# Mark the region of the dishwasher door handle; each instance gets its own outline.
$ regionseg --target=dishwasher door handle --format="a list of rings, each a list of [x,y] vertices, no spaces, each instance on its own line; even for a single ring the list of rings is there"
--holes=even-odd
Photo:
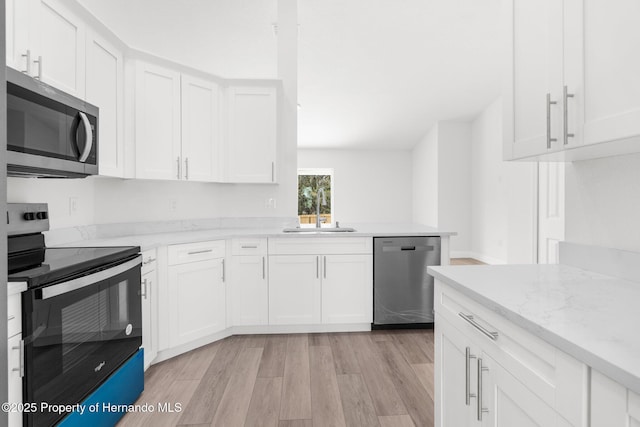
[[[383,252],[390,252],[411,251],[420,252],[424,251],[429,252],[427,251],[431,251],[435,250],[433,245],[429,245],[427,246],[383,246],[382,251]]]

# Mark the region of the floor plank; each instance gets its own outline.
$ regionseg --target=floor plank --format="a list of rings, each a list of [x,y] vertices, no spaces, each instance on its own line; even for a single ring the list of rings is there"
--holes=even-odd
[[[279,422],[280,403],[282,391],[282,377],[274,377],[272,378],[257,378],[252,395],[247,417],[245,423],[245,427],[277,427]]]
[[[262,354],[262,348],[244,348],[239,354],[231,376],[215,414],[212,425],[217,426],[243,426],[247,415],[259,367]]]
[[[335,369],[337,374],[359,374],[361,370],[352,345],[352,337],[356,335],[340,333],[338,334],[331,334],[329,337],[329,341],[331,346],[334,359]]]
[[[160,412],[160,408],[156,405],[156,411],[152,413],[148,413],[144,422],[138,425],[153,427],[161,425],[176,425],[181,415],[182,410],[192,397],[198,385],[199,380],[177,380],[172,383],[170,387],[165,390],[159,401],[164,404],[168,403],[176,412],[165,411]],[[177,410],[177,404],[180,404],[180,410]]]
[[[389,372],[379,354],[379,351],[375,344],[371,341],[369,336],[357,335],[353,337],[352,346],[354,350],[366,384],[372,399],[377,415],[402,415],[407,414],[407,410],[392,380]]]
[[[312,419],[310,384],[309,355],[308,337],[307,334],[288,335],[287,342],[283,381],[283,394],[281,402],[280,415],[281,420]]]
[[[330,345],[328,337],[328,334],[324,333],[311,333],[313,334],[309,334],[309,346],[328,346]]]
[[[313,427],[313,424],[311,419],[301,419],[299,420],[281,420],[279,423],[279,427]]]
[[[243,336],[242,336],[244,343],[244,347],[247,348],[264,348],[266,340],[266,336],[264,335],[245,335]]]
[[[434,399],[434,363],[427,363],[425,364],[415,364],[411,365],[412,368],[425,389],[430,396],[433,401]]]
[[[379,342],[378,345],[385,363],[391,369],[391,377],[394,384],[405,405],[408,412],[417,425],[422,426],[430,426],[434,424],[434,412],[433,401],[411,367],[398,350],[396,345],[391,342]]]
[[[379,426],[379,424],[372,401],[361,374],[349,374],[347,375],[337,375],[337,381],[340,392],[346,425],[350,427],[374,427]]]
[[[324,426],[333,426],[338,427],[346,425],[335,370],[331,347],[329,346],[310,346],[309,351],[310,381],[312,401],[312,420],[315,425]]]
[[[433,360],[432,356],[428,356],[419,343],[421,336],[418,334],[414,334],[402,331],[392,335],[392,341],[402,354],[405,359],[411,364],[429,363]]]
[[[214,358],[220,344],[217,342],[199,348],[190,352],[191,356],[184,364],[183,368],[178,375],[176,379],[187,380],[195,379],[199,380],[204,376]]]
[[[258,377],[282,377],[284,374],[284,369],[287,346],[287,335],[267,335],[265,341],[264,348],[260,368],[258,373]]]
[[[406,415],[401,415],[399,416],[382,416],[378,417],[381,427],[416,427],[412,420],[410,416]]]
[[[232,370],[242,346],[241,340],[236,337],[230,337],[221,341],[215,356],[199,384],[195,392],[193,397],[185,409],[179,420],[179,424],[187,424],[210,423],[214,416],[228,383]]]
[[[451,258],[450,260],[450,264],[453,265],[486,265],[486,263],[480,261],[472,258]]]

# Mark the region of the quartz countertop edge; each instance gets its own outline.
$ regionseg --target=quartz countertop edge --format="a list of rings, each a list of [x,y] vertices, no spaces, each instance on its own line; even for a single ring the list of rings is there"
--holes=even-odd
[[[48,246],[60,246],[69,247],[80,246],[84,247],[91,246],[128,246],[133,245],[140,246],[142,251],[153,249],[161,246],[226,239],[239,238],[326,238],[353,237],[373,237],[434,236],[449,236],[456,235],[456,232],[411,224],[350,224],[341,226],[355,228],[356,232],[334,232],[324,233],[314,232],[313,228],[309,229],[309,233],[284,233],[281,228],[274,229],[255,228],[189,230],[147,234],[139,234],[81,240],[62,244],[51,244],[47,241]]]
[[[428,268],[428,273],[475,301],[564,352],[618,382],[636,393],[640,393],[640,337],[636,329],[640,322],[640,312],[633,307],[640,299],[640,283],[630,281],[565,265],[498,265],[494,266],[441,266]]]

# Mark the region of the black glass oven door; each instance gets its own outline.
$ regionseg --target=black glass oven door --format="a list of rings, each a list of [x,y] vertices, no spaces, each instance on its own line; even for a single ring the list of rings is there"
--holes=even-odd
[[[119,265],[63,283],[28,291],[25,303],[26,314],[25,363],[26,402],[46,402],[52,404],[68,404],[79,403],[136,351],[141,343],[140,256]],[[27,416],[29,425],[50,425],[59,418],[54,414],[35,413]]]

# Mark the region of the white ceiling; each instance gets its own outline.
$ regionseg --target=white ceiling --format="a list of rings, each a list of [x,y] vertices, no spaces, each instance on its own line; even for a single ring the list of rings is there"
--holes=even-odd
[[[299,99],[298,124],[299,146],[306,148],[374,148],[407,149],[415,145],[434,123],[440,120],[469,120],[500,95],[502,51],[499,0],[299,0]],[[272,28],[277,16],[277,0],[78,0],[129,45],[225,77],[252,78],[274,78],[277,74],[277,44]]]

